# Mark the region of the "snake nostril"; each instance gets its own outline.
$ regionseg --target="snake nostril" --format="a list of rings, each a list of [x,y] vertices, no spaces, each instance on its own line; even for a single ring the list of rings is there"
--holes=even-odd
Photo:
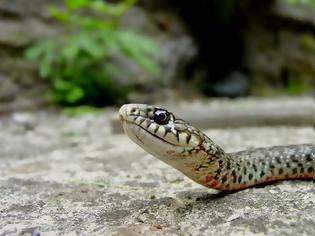
[[[130,113],[135,113],[136,112],[136,108],[133,107],[130,111],[132,112]]]

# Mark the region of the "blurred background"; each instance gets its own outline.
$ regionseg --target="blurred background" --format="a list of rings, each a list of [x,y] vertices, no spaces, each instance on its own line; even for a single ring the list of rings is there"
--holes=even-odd
[[[127,102],[152,103],[221,97],[237,98],[247,96],[270,96],[311,94],[315,79],[315,2],[311,0],[270,0],[266,1],[240,0],[198,0],[193,2],[180,0],[114,0],[110,1],[82,0],[14,0],[0,0],[0,113],[51,106],[55,107],[83,109],[94,107],[117,106]]]

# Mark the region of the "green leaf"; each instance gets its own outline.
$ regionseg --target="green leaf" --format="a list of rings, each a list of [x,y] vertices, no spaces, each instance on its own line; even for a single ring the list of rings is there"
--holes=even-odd
[[[81,99],[84,95],[84,93],[83,89],[77,86],[75,86],[71,88],[68,92],[66,96],[66,101],[70,103],[74,103]]]
[[[43,40],[45,41],[35,43],[32,47],[28,48],[25,52],[25,57],[30,60],[34,60],[38,61],[38,69],[39,73],[42,78],[48,78],[52,71],[52,65],[54,62],[54,56],[55,44],[49,40]]]
[[[118,31],[117,33],[117,37],[121,44],[124,49],[135,52],[137,51],[152,55],[157,53],[159,50],[158,46],[151,40],[146,37],[137,34],[129,31]]]
[[[64,91],[70,90],[72,86],[71,83],[65,81],[58,77],[56,77],[53,81],[53,85],[55,89],[65,92]]]
[[[74,10],[89,6],[90,3],[91,5],[91,0],[66,0],[66,4],[67,6],[70,10]]]
[[[27,48],[25,52],[25,55],[26,59],[33,60],[40,58],[41,54],[42,56],[43,50],[41,48],[34,46]]]
[[[56,7],[52,6],[50,8],[49,6],[49,11],[52,16],[58,20],[62,22],[67,23],[71,20],[71,16],[70,13],[65,10],[62,10]]]
[[[39,66],[39,73],[42,78],[46,78],[50,76],[52,71],[52,64],[49,58],[46,58],[42,60]]]
[[[117,4],[108,3],[104,1],[100,0],[96,0],[91,2],[91,8],[94,9],[94,10],[104,14],[104,15],[108,15],[118,17],[120,16],[127,10],[137,2],[137,0],[127,0],[121,1]]]
[[[106,55],[106,48],[102,45],[99,42],[97,35],[93,35],[85,34],[85,33],[80,35],[78,41],[79,39],[80,46],[81,48],[95,59],[100,59]],[[90,34],[93,34],[95,32],[90,32]],[[95,38],[92,37],[94,36]]]
[[[124,53],[129,57],[139,64],[145,70],[152,75],[157,76],[161,75],[160,74],[160,69],[156,63],[152,58],[158,51],[158,48],[156,44],[146,38],[127,31],[126,32],[122,31],[119,31],[117,36],[119,36],[117,38],[120,43]]]
[[[79,44],[77,40],[73,40],[72,36],[70,39],[70,36],[67,40],[66,38],[66,43],[64,45],[61,49],[61,53],[60,56],[62,56],[68,62],[72,62],[70,61],[76,60],[74,59],[78,56],[80,49],[80,48]]]
[[[75,107],[66,107],[62,110],[65,115],[72,117],[80,116],[84,115],[88,113],[92,113],[96,114],[100,112],[100,110],[94,107],[90,106],[79,106]]]

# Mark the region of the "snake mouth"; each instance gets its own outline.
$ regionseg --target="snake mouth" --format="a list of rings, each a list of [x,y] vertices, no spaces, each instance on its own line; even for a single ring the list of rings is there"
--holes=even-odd
[[[119,118],[122,123],[129,125],[124,125],[125,132],[129,131],[129,136],[132,135],[133,136],[138,135],[147,146],[154,146],[153,142],[156,141],[162,142],[173,147],[188,148],[190,149],[195,148],[201,143],[202,139],[198,132],[188,126],[182,119],[176,118],[173,114],[166,111],[159,108],[147,105],[141,104],[125,104],[120,108],[119,113]],[[164,120],[159,120],[165,115],[165,111],[168,115],[168,122],[161,122]],[[136,129],[129,127],[127,127],[132,125],[137,127]],[[144,139],[148,138],[151,139],[151,143]]]
[[[132,122],[125,119],[122,119],[122,121],[131,126],[135,126],[136,127],[140,130],[146,131],[144,132],[149,135],[155,138],[160,141],[165,143],[166,144],[176,147],[184,147],[181,145],[175,144],[170,142],[147,130],[141,126],[137,124]],[[126,132],[129,136],[130,132],[134,134],[134,135],[137,139],[139,141],[143,144],[144,144],[143,140],[130,128],[124,126],[124,130],[129,129],[128,132]]]

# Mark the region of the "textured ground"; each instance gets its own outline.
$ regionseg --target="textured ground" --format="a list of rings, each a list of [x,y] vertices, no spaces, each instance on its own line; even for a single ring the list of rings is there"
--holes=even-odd
[[[257,188],[253,188],[229,194],[224,194],[204,188],[192,182],[183,175],[147,154],[134,144],[124,135],[112,135],[110,129],[111,112],[74,118],[69,118],[44,112],[28,114],[16,113],[0,120],[0,235],[30,235],[39,231],[46,235],[229,235],[264,235],[315,235],[315,184],[311,181],[285,181]],[[205,131],[209,136],[228,151],[235,151],[253,147],[287,144],[314,142],[314,133],[312,127],[301,127],[297,128],[282,126],[270,127],[211,130]]]

